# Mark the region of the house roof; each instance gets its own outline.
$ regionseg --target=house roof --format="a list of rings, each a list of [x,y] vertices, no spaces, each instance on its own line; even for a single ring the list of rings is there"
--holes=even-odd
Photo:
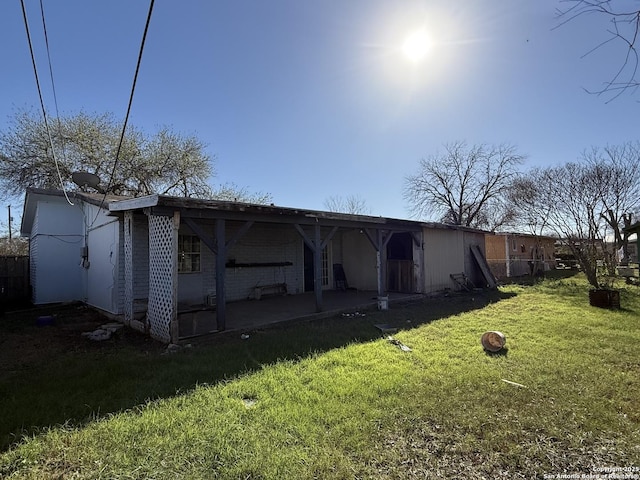
[[[22,236],[28,236],[31,232],[31,230],[35,216],[36,207],[39,201],[45,200],[48,197],[65,198],[64,192],[60,190],[33,188],[27,188],[23,208],[21,227],[20,231]],[[131,197],[126,197],[110,195],[104,196],[103,194],[79,192],[68,192],[67,195],[72,202],[78,199],[91,204],[107,209],[110,203],[116,201],[126,199]]]
[[[312,224],[318,223],[328,225],[343,224],[364,225],[392,227],[418,231],[421,227],[421,223],[416,221],[364,215],[359,215],[286,207],[272,205],[264,205],[217,200],[166,196],[157,194],[114,202],[108,205],[111,212],[121,212],[148,209],[158,214],[169,214],[178,209],[184,216],[205,219],[222,218],[232,220],[252,220],[266,222]]]
[[[72,192],[68,194],[72,202],[76,199],[104,208],[113,214],[147,209],[157,214],[173,214],[173,211],[179,210],[182,216],[195,218],[203,220],[221,218],[240,221],[250,220],[277,223],[296,223],[304,225],[320,224],[329,226],[368,227],[407,231],[418,231],[425,228],[468,231],[483,234],[488,232],[467,227],[434,222],[429,222],[365,215],[359,215],[268,205],[264,205],[208,199],[169,196],[156,194],[140,197],[128,197],[80,192]],[[23,236],[29,236],[34,219],[37,203],[49,197],[64,198],[64,193],[59,190],[28,188],[26,194],[24,205],[21,232]]]

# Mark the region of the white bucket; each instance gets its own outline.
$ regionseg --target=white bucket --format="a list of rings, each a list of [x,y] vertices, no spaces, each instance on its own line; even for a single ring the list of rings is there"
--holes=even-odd
[[[379,296],[378,299],[378,309],[381,310],[388,310],[388,296]]]

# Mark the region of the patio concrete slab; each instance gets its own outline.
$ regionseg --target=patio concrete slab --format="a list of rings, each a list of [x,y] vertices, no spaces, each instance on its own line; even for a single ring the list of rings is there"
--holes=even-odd
[[[227,317],[225,333],[247,331],[260,327],[300,319],[307,319],[321,318],[347,312],[351,313],[361,310],[377,308],[378,304],[377,292],[371,291],[359,291],[355,290],[339,291],[323,291],[323,312],[316,312],[315,297],[313,292],[303,294],[265,297],[258,300],[250,300],[227,303],[226,308]],[[182,341],[197,336],[220,333],[217,329],[216,312],[212,310],[201,310],[179,314],[179,336]],[[423,298],[421,294],[388,293],[389,303],[414,299]]]

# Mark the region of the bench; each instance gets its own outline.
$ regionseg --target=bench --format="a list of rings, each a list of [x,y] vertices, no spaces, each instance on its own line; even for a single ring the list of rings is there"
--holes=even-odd
[[[287,295],[287,283],[274,283],[276,284],[263,285],[254,287],[253,292],[253,296],[256,300],[260,300],[262,296],[267,295]]]

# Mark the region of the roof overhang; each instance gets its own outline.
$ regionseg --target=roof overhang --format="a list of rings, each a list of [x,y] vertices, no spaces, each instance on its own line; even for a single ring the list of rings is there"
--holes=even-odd
[[[36,209],[39,202],[53,199],[66,201],[65,192],[60,190],[33,188],[27,188],[23,208],[22,219],[20,231],[21,236],[29,236],[31,232],[35,216]],[[80,201],[94,205],[107,210],[110,203],[127,197],[79,192],[67,192],[67,197],[71,202]]]
[[[401,231],[421,231],[423,223],[415,221],[363,215],[355,215],[331,212],[267,205],[263,205],[215,200],[165,196],[161,195],[148,196],[114,202],[109,204],[109,211],[114,212],[146,210],[153,214],[160,215],[169,215],[178,210],[182,216],[206,221],[218,219],[306,225],[339,226],[358,228],[372,228]]]

